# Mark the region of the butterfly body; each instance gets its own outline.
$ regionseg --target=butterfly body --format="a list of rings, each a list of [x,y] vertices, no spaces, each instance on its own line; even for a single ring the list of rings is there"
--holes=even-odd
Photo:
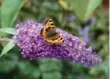
[[[57,33],[54,25],[52,19],[49,18],[44,21],[44,26],[46,26],[42,29],[41,30],[41,35],[45,40],[46,43],[50,45],[57,44],[55,45],[62,44],[64,41],[61,36]]]

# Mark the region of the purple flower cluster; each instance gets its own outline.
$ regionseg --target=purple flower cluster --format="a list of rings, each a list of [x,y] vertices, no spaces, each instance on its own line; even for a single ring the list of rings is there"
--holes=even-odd
[[[101,58],[97,55],[93,51],[91,47],[87,47],[87,44],[83,41],[79,39],[79,38],[68,33],[62,30],[57,28],[56,30],[64,40],[64,43],[60,45],[47,45],[44,40],[42,36],[40,35],[40,31],[44,26],[44,25],[35,21],[31,20],[28,20],[23,23],[17,24],[16,26],[17,32],[15,36],[14,37],[15,43],[20,47],[22,56],[26,58],[28,58],[32,60],[38,59],[41,58],[54,58],[68,60],[75,62],[78,62],[83,64],[87,66],[92,66],[97,64],[101,62]]]

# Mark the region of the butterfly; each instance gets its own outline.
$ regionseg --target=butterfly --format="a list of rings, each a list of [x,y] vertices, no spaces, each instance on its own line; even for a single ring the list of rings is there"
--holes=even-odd
[[[50,18],[48,18],[44,20],[44,28],[41,29],[40,33],[41,35],[44,39],[47,44],[52,45],[58,45],[63,43],[64,41],[62,37],[56,32],[55,26],[53,20]]]

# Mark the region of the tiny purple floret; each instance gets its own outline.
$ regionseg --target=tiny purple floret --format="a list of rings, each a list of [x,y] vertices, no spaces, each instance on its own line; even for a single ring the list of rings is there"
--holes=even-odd
[[[21,53],[23,57],[28,58],[31,60],[33,60],[43,58],[54,58],[68,60],[75,62],[81,63],[87,66],[93,66],[99,64],[101,62],[101,58],[94,52],[93,51],[91,47],[87,47],[87,44],[79,38],[62,30],[58,28],[56,28],[56,30],[59,34],[64,40],[64,43],[60,45],[49,45],[45,43],[44,39],[40,34],[41,29],[45,26],[44,25],[33,20],[28,20],[23,23],[17,24],[16,26],[17,32],[15,36],[13,38],[18,47],[21,49]]]

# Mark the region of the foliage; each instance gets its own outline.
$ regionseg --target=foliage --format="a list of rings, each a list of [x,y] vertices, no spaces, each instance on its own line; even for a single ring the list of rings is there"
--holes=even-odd
[[[1,20],[2,18],[1,23],[1,27],[12,27],[13,23],[15,20],[17,16],[17,12],[18,13],[20,9],[23,4],[23,1],[25,0],[14,0],[8,1],[10,0],[4,0],[2,5],[1,8]]]
[[[0,28],[1,26],[0,30],[0,52],[4,53],[5,55],[0,58],[0,79],[108,79],[108,51],[109,47],[108,44],[108,34],[109,36],[108,29],[109,24],[108,19],[108,8],[106,8],[101,4],[101,0],[74,0],[24,0],[0,0],[0,5],[3,4],[0,8]],[[43,22],[43,20],[47,17],[51,17],[54,21],[56,26],[63,29],[64,30],[85,40],[85,42],[87,38],[89,40],[88,42],[101,57],[103,62],[99,65],[94,67],[88,68],[90,67],[85,67],[80,64],[62,60],[54,59],[42,59],[31,61],[22,57],[21,57],[19,48],[16,46],[12,49],[10,49],[14,46],[13,44],[9,42],[7,48],[7,42],[5,42],[6,48],[5,46],[3,50],[4,42],[5,41],[1,41],[1,36],[4,36],[4,33],[8,33],[7,37],[11,39],[12,35],[9,34],[15,34],[16,30],[14,28],[16,23],[18,23],[30,18],[36,19],[39,22]],[[86,31],[86,30],[87,25],[88,26],[90,30]],[[81,29],[81,31],[78,31],[79,26]]]

